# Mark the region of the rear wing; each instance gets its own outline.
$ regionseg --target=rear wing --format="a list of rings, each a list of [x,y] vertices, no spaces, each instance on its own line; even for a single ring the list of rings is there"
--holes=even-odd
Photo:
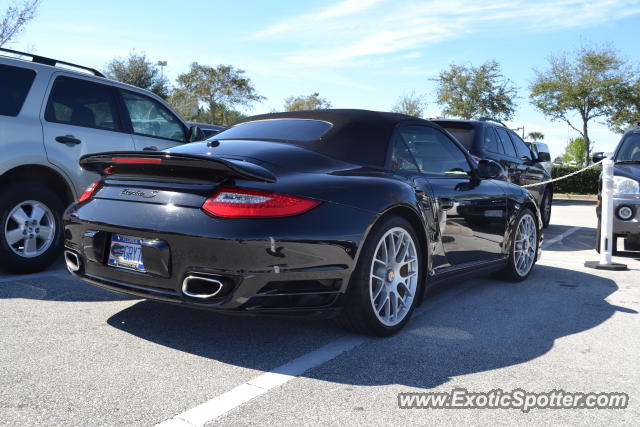
[[[270,171],[259,165],[246,161],[234,159],[165,152],[120,151],[122,152],[109,152],[86,155],[82,157],[79,162],[83,169],[103,175],[111,175],[116,174],[142,176],[181,177],[188,177],[216,181],[226,177],[273,183],[277,179]]]

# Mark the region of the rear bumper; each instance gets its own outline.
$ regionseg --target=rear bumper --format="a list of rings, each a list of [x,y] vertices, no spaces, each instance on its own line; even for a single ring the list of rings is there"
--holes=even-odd
[[[360,243],[369,222],[367,215],[348,207],[325,203],[301,217],[257,220],[234,220],[213,218],[198,209],[184,208],[173,214],[167,214],[165,206],[112,201],[94,200],[83,205],[72,206],[65,214],[65,248],[79,257],[81,267],[71,273],[88,283],[115,291],[146,298],[230,313],[257,314],[293,314],[317,317],[335,316],[342,309],[342,297],[346,291]],[[115,233],[143,239],[142,254],[147,271],[143,273],[107,266],[111,237]],[[202,299],[190,297],[183,292],[183,280],[190,275],[212,278],[223,283],[223,290],[212,298]]]

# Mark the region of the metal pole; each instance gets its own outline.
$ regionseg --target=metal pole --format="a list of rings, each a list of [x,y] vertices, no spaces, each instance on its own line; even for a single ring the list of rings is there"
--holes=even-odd
[[[600,254],[599,261],[586,261],[584,265],[591,268],[611,270],[627,270],[627,265],[612,262],[613,240],[613,214],[614,174],[614,162],[611,158],[611,153],[607,153],[605,158],[602,162],[603,169],[602,174],[601,208],[600,223]]]
[[[613,167],[614,163],[611,159],[607,157],[602,162],[603,169],[602,174],[602,190],[601,219],[600,254],[600,264],[611,264],[612,260],[613,217],[613,205],[612,201],[613,195],[613,186],[614,182],[613,175]]]

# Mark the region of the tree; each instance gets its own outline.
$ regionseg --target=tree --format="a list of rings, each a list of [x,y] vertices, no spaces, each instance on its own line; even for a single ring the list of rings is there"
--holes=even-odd
[[[423,95],[416,95],[414,91],[409,94],[404,94],[400,96],[391,111],[398,113],[404,114],[417,117],[422,117],[427,104]]]
[[[40,0],[26,0],[21,3],[12,3],[0,16],[0,47],[9,43],[25,29],[26,25],[36,17],[38,7],[40,3]]]
[[[507,120],[512,118],[516,107],[514,100],[517,94],[517,89],[510,80],[503,75],[499,64],[495,61],[489,61],[477,68],[471,65],[458,65],[452,64],[448,70],[443,70],[435,80],[438,84],[437,91],[437,103],[444,106],[443,114],[468,119],[477,118],[481,116],[489,116],[496,119]]]
[[[629,74],[625,61],[618,56],[617,52],[609,48],[587,48],[583,47],[571,56],[564,54],[549,58],[549,69],[542,71],[534,70],[536,76],[531,86],[530,98],[534,106],[552,120],[564,121],[584,138],[585,146],[583,163],[588,164],[590,160],[587,156],[591,149],[591,142],[589,138],[588,126],[591,121],[598,118],[610,117],[614,114],[617,99],[629,85]],[[579,125],[571,116],[578,115]]]
[[[533,141],[540,141],[544,140],[544,134],[540,132],[534,131],[528,133],[527,138]]]
[[[160,68],[149,60],[144,52],[138,54],[133,50],[127,58],[116,57],[107,64],[105,74],[108,78],[139,87],[150,91],[165,99],[169,96],[169,86],[168,79],[164,77]]]
[[[566,144],[565,151],[562,157],[564,162],[574,162],[581,167],[588,163],[586,159],[591,157],[591,153],[592,147],[587,150],[587,145],[584,138],[573,138]]]
[[[636,77],[636,81],[618,96],[615,105],[614,112],[607,122],[612,131],[620,133],[624,132],[640,121],[640,77]]]
[[[227,125],[238,119],[237,108],[247,107],[254,102],[259,102],[265,98],[257,93],[249,78],[244,76],[245,71],[229,65],[219,65],[215,68],[194,62],[187,73],[179,75],[177,79],[177,86],[169,100],[175,108],[187,117],[192,116],[201,108],[207,112],[207,122]]]
[[[287,111],[298,111],[311,110],[324,109],[331,108],[331,103],[324,98],[320,97],[318,91],[307,96],[302,95],[294,97],[292,96],[285,99],[284,110]]]

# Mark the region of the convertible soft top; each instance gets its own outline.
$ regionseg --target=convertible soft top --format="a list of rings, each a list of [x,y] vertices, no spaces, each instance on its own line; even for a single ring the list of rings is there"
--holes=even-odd
[[[258,126],[253,131],[243,132],[242,138],[238,138],[234,128],[239,131],[241,126],[251,123],[263,121],[279,121],[284,127],[287,120],[302,120],[329,123],[325,128],[313,126],[313,131],[317,133],[310,139],[304,140],[300,138],[293,139],[275,138],[280,141],[298,145],[335,158],[357,164],[384,167],[386,159],[389,140],[397,124],[404,121],[419,122],[427,122],[425,120],[403,114],[352,109],[328,109],[305,111],[275,113],[252,116],[236,123],[228,130],[216,135],[214,139],[271,139],[267,133]]]

